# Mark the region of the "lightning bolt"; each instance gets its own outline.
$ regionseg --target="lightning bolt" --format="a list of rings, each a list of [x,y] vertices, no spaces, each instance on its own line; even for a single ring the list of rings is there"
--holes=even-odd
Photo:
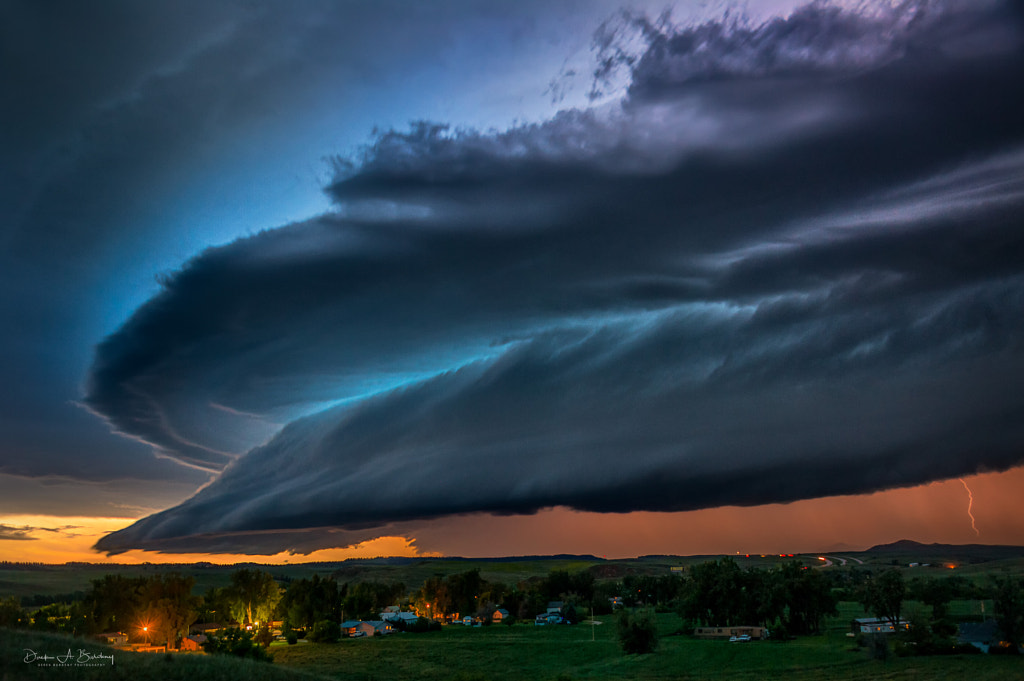
[[[973,494],[970,488],[964,479],[960,478],[958,479],[963,485],[968,494],[969,500],[967,511],[968,516],[970,517],[972,528],[976,534],[976,535],[980,537],[980,533],[976,525],[975,519],[972,512],[973,502]]]

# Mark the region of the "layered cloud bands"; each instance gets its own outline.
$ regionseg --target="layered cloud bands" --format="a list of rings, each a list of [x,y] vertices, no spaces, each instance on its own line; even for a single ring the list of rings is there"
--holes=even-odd
[[[818,3],[758,27],[721,23],[677,28],[627,16],[624,26],[642,31],[646,52],[627,60],[633,82],[624,100],[588,112],[567,111],[544,124],[485,134],[428,124],[382,135],[328,187],[339,210],[202,253],[165,282],[163,290],[99,347],[84,402],[121,432],[153,444],[161,454],[220,475],[191,499],[101,540],[100,550],[306,550],[414,530],[422,520],[460,513],[524,514],[555,505],[605,513],[758,504],[888,488],[1013,466],[1024,461],[1024,172],[1024,24],[1014,7],[917,3],[855,13]],[[602,51],[615,51],[606,30]]]

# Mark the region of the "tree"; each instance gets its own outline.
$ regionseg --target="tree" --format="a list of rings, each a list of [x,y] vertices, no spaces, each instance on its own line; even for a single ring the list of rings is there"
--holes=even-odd
[[[890,569],[885,571],[866,582],[862,594],[861,602],[867,611],[871,612],[877,617],[889,620],[894,629],[898,627],[902,604],[906,594],[906,588],[901,572],[896,569]]]
[[[358,582],[347,589],[346,595],[341,603],[347,618],[376,619],[378,614],[386,607],[398,603],[404,596],[406,592],[404,584],[397,582]]]
[[[334,643],[340,641],[340,625],[335,622],[326,620],[316,622],[307,638],[310,642],[319,643]]]
[[[187,635],[189,627],[196,621],[201,602],[199,598],[191,595],[194,582],[194,577],[174,574],[153,576],[148,582],[145,597],[148,603],[147,613],[153,628],[166,642],[168,649],[173,648],[179,635]]]
[[[620,614],[617,625],[619,640],[625,654],[643,654],[652,652],[656,649],[658,641],[656,626],[650,612],[646,610],[635,614],[625,611]]]
[[[783,580],[784,601],[787,607],[785,621],[787,628],[791,633],[802,635],[819,633],[823,617],[837,614],[836,600],[824,575],[819,570],[805,570],[795,563],[791,563],[783,568],[779,575]]]
[[[215,635],[209,636],[206,642],[201,645],[207,654],[225,654],[267,662],[272,662],[273,658],[264,647],[254,642],[252,632],[240,629],[228,629],[218,631]]]
[[[341,599],[337,584],[333,578],[321,579],[317,574],[310,579],[302,579],[291,582],[283,596],[280,604],[287,626],[305,629],[311,628],[316,622],[323,620],[340,620]]]
[[[748,582],[738,564],[731,558],[727,557],[719,561],[712,561],[693,566],[690,570],[691,583],[687,585],[680,614],[686,619],[691,619],[709,626],[721,626],[745,624],[752,624],[747,618],[748,601],[752,601],[744,588]]]
[[[145,608],[144,595],[148,587],[147,577],[129,577],[107,574],[103,578],[91,580],[92,586],[85,596],[84,603],[90,618],[94,632],[115,631],[127,631],[137,625],[141,611]]]
[[[994,605],[996,613],[996,620],[1002,633],[1010,644],[1010,650],[1016,654],[1019,645],[1024,641],[1024,580],[1008,577],[1004,579],[997,579],[994,597]]]
[[[240,569],[232,574],[230,591],[232,604],[232,614],[235,620],[242,624],[269,620],[281,596],[279,587],[271,575],[265,571],[254,569]]]
[[[14,595],[0,601],[0,627],[6,627],[11,628],[23,626],[28,623],[28,619],[23,612],[19,600]]]
[[[912,581],[910,591],[915,599],[931,607],[932,611],[932,621],[942,621],[948,614],[948,603],[953,597],[953,588],[948,579],[918,579]]]
[[[232,606],[234,597],[231,586],[221,588],[213,587],[208,588],[202,598],[198,621],[207,622],[226,622],[232,620]]]

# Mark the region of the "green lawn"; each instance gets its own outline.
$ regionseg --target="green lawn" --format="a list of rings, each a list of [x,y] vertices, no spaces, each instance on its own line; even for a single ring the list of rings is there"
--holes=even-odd
[[[829,634],[782,643],[762,642],[740,643],[702,641],[672,634],[680,624],[673,614],[657,616],[662,637],[656,653],[630,657],[620,652],[611,618],[593,630],[587,625],[537,627],[527,624],[470,628],[453,625],[431,634],[398,634],[382,638],[345,640],[336,644],[273,645],[275,664],[351,681],[389,680],[397,678],[456,681],[532,679],[538,681],[577,679],[752,681],[779,678],[795,681],[834,679],[853,681],[894,680],[969,679],[973,681],[1001,681],[1024,678],[1024,665],[1019,658],[981,656],[891,659],[884,662],[869,660],[841,630],[833,629]]]
[[[67,637],[0,629],[0,679],[55,679],[82,681],[117,679],[145,681],[212,681],[222,679],[251,679],[255,681],[311,681],[327,679],[357,681],[406,679],[448,681],[564,681],[568,680],[761,681],[765,679],[867,681],[883,680],[896,681],[1006,681],[1024,678],[1024,658],[980,655],[925,658],[892,658],[884,662],[869,660],[838,625],[825,634],[783,643],[765,642],[736,643],[697,640],[674,634],[680,622],[673,614],[657,616],[661,639],[656,653],[631,657],[620,652],[611,618],[593,629],[587,625],[536,627],[528,624],[471,628],[454,625],[429,634],[398,634],[381,638],[345,640],[336,644],[273,645],[274,664],[256,663],[223,656],[129,653]],[[72,650],[77,657],[79,649],[115,656],[114,665],[42,667],[24,662],[26,648],[53,655]]]

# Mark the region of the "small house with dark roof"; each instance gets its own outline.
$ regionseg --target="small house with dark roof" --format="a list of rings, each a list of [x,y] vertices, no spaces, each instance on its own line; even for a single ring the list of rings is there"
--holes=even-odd
[[[969,644],[987,653],[992,645],[999,642],[999,630],[996,621],[992,620],[988,620],[983,622],[965,623],[958,624],[957,642],[964,644]]]
[[[387,635],[397,631],[396,627],[390,622],[378,620],[376,621],[363,621],[358,623],[357,630],[363,632],[366,636],[383,635]]]
[[[96,638],[105,643],[116,646],[126,645],[128,641],[128,635],[122,632],[106,632],[97,635]]]
[[[202,650],[202,644],[208,640],[207,636],[202,634],[195,634],[183,638],[181,644],[181,650],[184,651],[197,652]]]
[[[341,636],[346,637],[352,637],[358,629],[360,621],[356,620],[347,620],[349,621],[342,622],[340,626],[341,632]]]

